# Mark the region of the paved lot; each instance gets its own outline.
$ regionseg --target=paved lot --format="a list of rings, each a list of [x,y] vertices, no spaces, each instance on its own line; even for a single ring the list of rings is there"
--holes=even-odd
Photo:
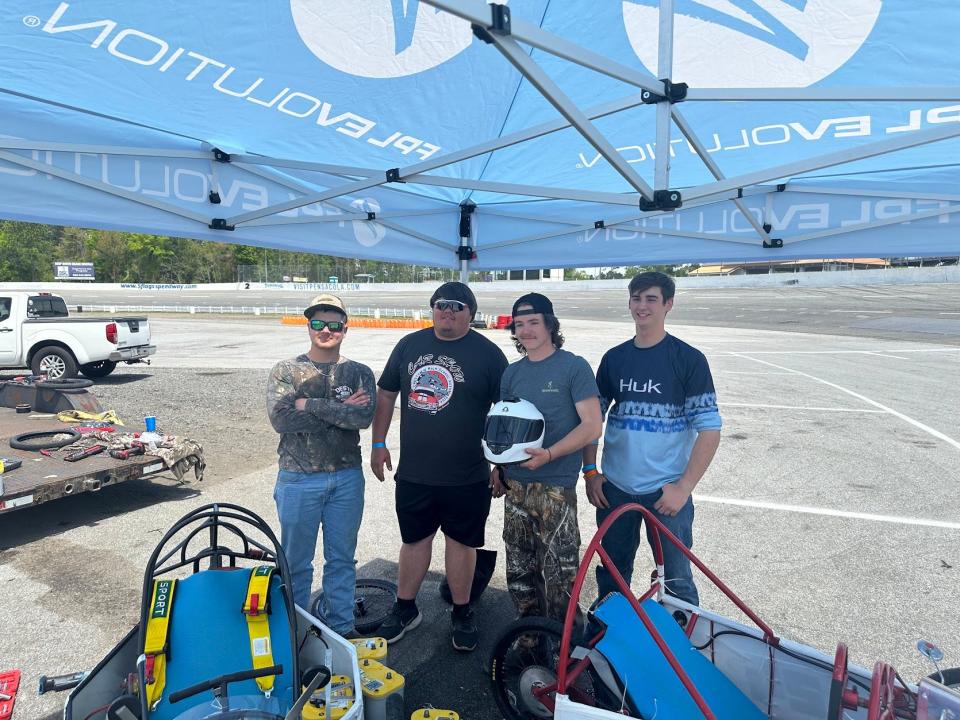
[[[705,350],[713,368],[725,424],[722,446],[697,495],[696,549],[706,563],[783,635],[832,651],[840,639],[850,644],[853,661],[868,665],[881,658],[895,663],[905,678],[915,679],[929,671],[912,647],[921,636],[939,643],[948,653],[948,665],[960,665],[960,469],[960,351],[956,334],[924,334],[927,343],[767,330],[759,297],[770,291],[740,291],[741,298],[717,300],[716,313],[748,316],[761,330],[681,324],[681,308],[698,294],[680,297],[672,332]],[[304,330],[264,319],[190,320],[158,316],[151,318],[160,350],[151,369],[124,370],[98,393],[130,418],[145,413],[138,397],[162,397],[179,424],[189,422],[192,402],[203,421],[178,431],[197,436],[217,460],[200,486],[139,482],[14,513],[0,519],[0,665],[25,671],[17,717],[56,718],[63,698],[31,694],[36,676],[91,667],[136,619],[143,563],[162,531],[191,506],[214,501],[238,501],[276,521],[270,492],[275,471],[269,427],[258,413],[265,369],[304,345]],[[479,652],[462,657],[449,648],[449,613],[435,593],[443,562],[438,542],[431,574],[420,596],[426,617],[423,626],[391,651],[389,664],[407,675],[408,711],[426,703],[458,710],[463,718],[496,719],[483,666],[497,630],[512,614],[501,565],[478,609],[485,635]],[[358,559],[361,574],[394,578],[398,534],[392,512],[392,486],[370,477]],[[631,336],[630,324],[578,318],[572,297],[557,298],[570,348],[596,365],[604,349]],[[355,330],[347,337],[346,353],[378,370],[401,331]],[[889,303],[902,288],[884,288],[892,318],[907,319],[923,305],[902,300],[906,310]],[[488,526],[488,547],[499,547],[503,510],[496,506]],[[930,313],[950,313],[958,307],[938,286]],[[592,508],[581,497],[580,522],[585,539],[595,530]],[[841,290],[826,306],[861,305],[864,288],[840,302]],[[730,610],[701,582],[705,606]],[[231,443],[257,448],[243,453],[243,463],[230,463]],[[511,357],[516,357],[505,333],[490,333]],[[812,331],[824,309],[819,308],[800,325]],[[198,387],[222,389],[220,400],[196,393]],[[616,302],[607,314],[589,313],[616,321]],[[397,451],[396,423],[387,442]]]

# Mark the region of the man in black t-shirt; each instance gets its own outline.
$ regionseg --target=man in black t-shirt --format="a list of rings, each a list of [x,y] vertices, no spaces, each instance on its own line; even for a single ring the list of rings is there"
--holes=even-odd
[[[397,343],[378,382],[377,409],[373,423],[372,471],[383,482],[384,466],[393,471],[391,456],[385,444],[397,397],[401,394],[400,459],[395,476],[396,509],[403,544],[400,551],[397,603],[378,633],[391,643],[398,641],[422,622],[415,598],[431,562],[432,542],[438,528],[445,535],[445,562],[447,578],[454,601],[452,643],[456,650],[471,651],[477,646],[478,632],[469,602],[476,561],[476,548],[484,545],[484,529],[491,502],[488,466],[483,455],[481,441],[486,415],[498,397],[500,378],[508,362],[499,347],[469,328],[478,306],[474,294],[464,283],[450,282],[440,285],[431,298],[434,327],[408,334]]]

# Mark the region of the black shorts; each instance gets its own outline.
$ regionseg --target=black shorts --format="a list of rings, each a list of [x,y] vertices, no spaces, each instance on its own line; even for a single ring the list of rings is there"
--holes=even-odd
[[[396,509],[402,540],[405,544],[413,544],[433,535],[438,528],[448,537],[468,547],[480,547],[484,545],[484,530],[491,503],[491,491],[487,481],[455,486],[438,486],[421,484],[397,479],[395,485]]]

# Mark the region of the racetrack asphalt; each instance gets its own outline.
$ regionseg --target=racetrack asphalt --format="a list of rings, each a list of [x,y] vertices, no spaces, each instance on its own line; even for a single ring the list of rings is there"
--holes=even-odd
[[[725,422],[720,452],[698,489],[695,552],[781,635],[812,644],[831,656],[839,640],[850,645],[852,661],[869,667],[880,658],[891,662],[911,681],[933,670],[913,649],[918,638],[933,640],[947,652],[946,665],[960,666],[960,462],[960,333],[951,323],[960,319],[960,288],[951,286],[785,290],[691,291],[679,295],[667,329],[708,354]],[[200,485],[180,486],[164,481],[136,482],[4,515],[0,521],[0,666],[24,670],[16,717],[56,718],[64,697],[33,695],[35,677],[92,667],[136,620],[142,565],[162,531],[189,508],[212,501],[239,501],[276,522],[271,495],[276,457],[262,451],[243,466],[229,466],[229,453],[218,451],[218,462]],[[151,369],[117,369],[136,383],[103,386],[97,393],[131,418],[146,413],[136,397],[162,397],[172,406],[187,394],[189,382],[211,383],[210,373],[227,373],[224,379],[256,384],[273,362],[305,348],[305,330],[268,319],[163,317],[150,317],[159,351]],[[461,656],[449,646],[449,612],[435,591],[442,572],[442,546],[438,540],[431,570],[419,597],[425,618],[420,628],[391,649],[388,664],[407,676],[407,713],[428,703],[480,720],[500,717],[491,699],[485,662],[498,630],[513,616],[501,564],[477,611],[484,637],[477,652]],[[554,299],[570,349],[597,365],[604,350],[631,336],[622,296],[604,291],[596,299],[557,294]],[[368,470],[366,508],[358,551],[359,574],[394,579],[398,539],[390,481],[380,485]],[[346,339],[344,353],[380,371],[389,349],[404,331],[355,329]],[[258,413],[263,387],[249,387],[246,429],[270,446],[269,426]],[[209,450],[223,443],[224,422],[213,432],[201,423],[178,431],[198,437]],[[488,525],[487,547],[501,547],[502,507],[496,504]],[[593,511],[581,493],[579,513],[584,544],[595,530]],[[700,578],[703,605],[719,612],[732,611]],[[517,357],[505,332],[487,331],[511,358]],[[234,409],[229,400],[196,413],[205,418]],[[508,308],[512,297],[482,296],[481,302]],[[935,333],[917,329],[920,319],[944,321]],[[397,421],[387,441],[397,459]],[[366,463],[370,431],[361,436]],[[586,601],[596,590],[590,577]],[[641,559],[636,577],[647,575]]]

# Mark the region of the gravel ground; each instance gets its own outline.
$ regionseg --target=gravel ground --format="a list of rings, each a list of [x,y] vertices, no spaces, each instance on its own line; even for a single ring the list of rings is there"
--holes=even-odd
[[[143,416],[156,415],[161,430],[171,434],[185,434],[203,445],[206,462],[211,471],[205,481],[212,485],[235,476],[276,464],[277,437],[266,416],[264,391],[269,373],[267,369],[234,369],[122,368],[110,377],[97,381],[96,393],[104,409],[115,409],[126,424],[140,428]]]

